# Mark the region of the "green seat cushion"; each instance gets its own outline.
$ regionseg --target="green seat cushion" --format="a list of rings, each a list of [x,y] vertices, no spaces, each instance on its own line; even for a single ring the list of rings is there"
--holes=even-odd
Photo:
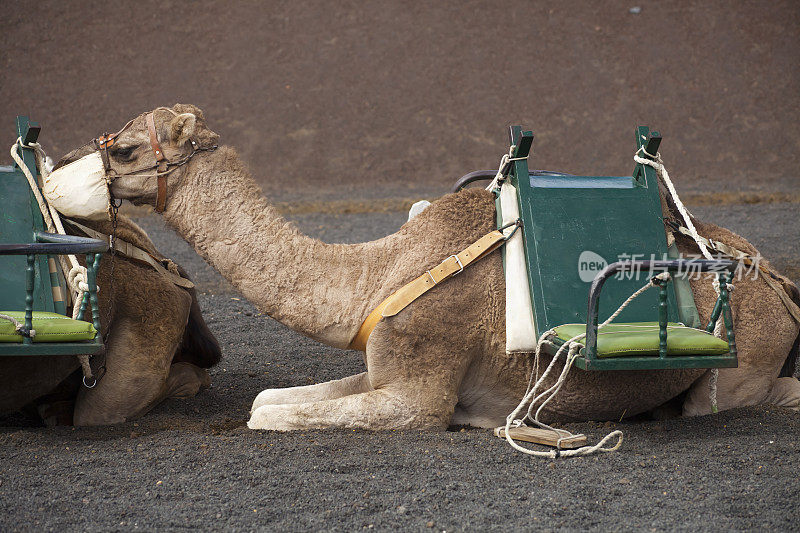
[[[659,352],[659,327],[657,322],[639,322],[635,323],[611,323],[598,331],[597,358],[625,356],[657,356]],[[721,355],[729,353],[729,343],[703,330],[692,328],[676,323],[668,323],[667,334],[667,355],[677,356],[684,355]],[[566,324],[554,328],[556,338],[564,342],[586,331],[586,324]],[[585,345],[585,338],[577,341]]]
[[[97,331],[91,323],[74,319],[55,313],[34,311],[33,316],[33,328],[36,332],[32,342],[67,342],[93,340]],[[0,318],[0,342],[10,343],[15,342],[22,342],[23,336],[16,332],[14,324],[6,319]],[[0,313],[10,316],[24,324],[26,313],[18,311],[0,311]]]

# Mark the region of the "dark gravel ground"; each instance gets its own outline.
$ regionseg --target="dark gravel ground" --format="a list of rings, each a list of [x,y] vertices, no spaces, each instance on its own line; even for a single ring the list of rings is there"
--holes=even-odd
[[[355,530],[359,529],[474,530],[798,530],[800,494],[800,415],[772,406],[750,407],[694,419],[569,424],[568,429],[586,433],[593,442],[614,427],[626,432],[621,451],[596,457],[552,461],[523,457],[486,430],[454,428],[445,433],[334,430],[281,433],[249,431],[245,425],[251,400],[263,388],[301,385],[341,377],[364,370],[359,354],[326,347],[304,338],[260,314],[153,215],[138,218],[160,248],[187,267],[197,281],[206,318],[223,345],[223,362],[212,371],[213,388],[188,401],[167,401],[138,422],[103,428],[40,428],[18,415],[0,419],[0,530],[177,530],[195,528],[210,530]],[[718,220],[752,239],[766,254],[773,236],[792,237],[785,265],[798,268],[797,205],[696,208],[697,214]],[[354,215],[304,215],[294,217],[303,231],[337,242],[372,239],[392,231],[405,221],[405,213]]]

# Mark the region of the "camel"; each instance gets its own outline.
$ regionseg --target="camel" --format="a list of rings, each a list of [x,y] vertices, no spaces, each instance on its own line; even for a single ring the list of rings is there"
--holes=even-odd
[[[298,332],[337,348],[347,348],[367,315],[391,293],[496,227],[493,195],[483,190],[469,189],[442,197],[394,233],[375,241],[349,245],[324,243],[304,235],[270,205],[232,147],[216,147],[219,136],[207,127],[202,111],[191,104],[153,110],[156,134],[167,160],[186,163],[172,167],[167,179],[164,220],[260,310]],[[254,401],[248,426],[253,429],[288,430],[340,427],[378,429],[418,428],[442,429],[454,424],[493,428],[503,423],[524,393],[533,363],[532,355],[505,353],[505,284],[500,253],[494,253],[430,291],[394,317],[381,319],[368,339],[365,352],[366,372],[334,381],[307,386],[263,390]],[[795,409],[800,408],[800,382],[792,377],[779,377],[798,336],[798,328],[776,294],[760,279],[738,281],[732,299],[739,352],[739,368],[720,370],[718,386],[719,409],[769,402]],[[572,372],[558,396],[546,408],[543,419],[607,420],[644,413],[685,394],[684,415],[710,413],[704,369],[680,369],[655,371]],[[116,149],[109,150],[113,195],[137,204],[157,205],[157,177],[150,171],[157,165],[143,114],[118,138]],[[755,248],[730,230],[697,221],[701,234],[754,253]],[[716,297],[708,281],[693,283],[699,313],[707,320]],[[692,244],[681,239],[678,243],[682,253],[693,252]],[[796,286],[783,277],[784,285],[799,302]],[[70,162],[90,152],[85,147],[69,155]]]
[[[105,358],[106,373],[91,390],[81,385],[79,366],[75,356],[41,357],[9,357],[0,362],[4,384],[0,389],[0,412],[12,412],[32,403],[36,411],[48,425],[74,424],[80,426],[114,424],[141,417],[166,398],[188,398],[210,385],[210,379],[205,369],[217,363],[221,353],[218,343],[204,322],[194,289],[183,289],[152,268],[118,255],[113,260],[113,292],[111,288],[112,265],[107,253],[102,258],[97,280],[102,333],[111,332],[107,339]],[[144,231],[126,216],[118,215],[117,237],[148,251],[159,260],[165,261]],[[96,231],[110,234],[112,230],[110,222],[80,221]],[[176,264],[168,262],[171,268],[185,274]]]

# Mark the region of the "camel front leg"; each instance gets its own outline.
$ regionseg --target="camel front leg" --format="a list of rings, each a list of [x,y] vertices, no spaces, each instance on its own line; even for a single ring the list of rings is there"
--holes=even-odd
[[[339,398],[350,395],[367,392],[372,389],[366,372],[341,379],[312,385],[283,388],[267,389],[258,394],[254,401],[250,413],[254,413],[258,408],[265,405],[286,404],[296,404],[314,402]]]
[[[211,384],[211,379],[206,370],[190,363],[184,362],[172,363],[166,382],[166,389],[164,393],[164,398],[169,398],[184,399],[194,397],[202,390],[209,388]]]
[[[385,388],[346,396],[334,399],[303,403],[272,405],[262,405],[253,412],[248,423],[248,428],[283,431],[332,428],[359,428],[375,430],[388,429],[446,429],[453,412],[455,401],[448,405],[437,398],[427,398],[414,397],[390,388]]]
[[[287,404],[263,404],[253,409],[248,428],[284,431],[329,428],[359,428],[375,430],[398,429],[446,429],[453,415],[458,398],[458,390],[466,372],[475,357],[482,353],[486,329],[481,327],[471,327],[464,333],[464,324],[482,324],[483,305],[463,305],[463,312],[453,313],[450,304],[460,298],[477,300],[484,285],[471,282],[467,276],[480,276],[480,266],[461,278],[460,284],[444,285],[435,298],[422,298],[414,302],[413,306],[398,315],[382,320],[373,331],[367,344],[366,359],[368,373],[348,378],[359,384],[360,392],[336,398]],[[315,393],[326,389],[325,384],[318,388],[301,388],[297,390]],[[501,268],[498,255],[495,266]],[[486,262],[481,265],[486,269],[490,263]],[[335,390],[339,385],[329,385]]]
[[[776,380],[766,400],[767,403],[771,403],[775,405],[788,408],[796,411],[800,411],[800,381],[794,377],[783,377]]]

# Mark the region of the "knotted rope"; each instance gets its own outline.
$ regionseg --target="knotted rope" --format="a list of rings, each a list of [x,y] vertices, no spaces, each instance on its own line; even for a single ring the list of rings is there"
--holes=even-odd
[[[516,148],[516,145],[511,145],[508,153],[503,155],[500,162],[497,173],[485,190],[490,191],[492,190],[505,180],[509,163],[516,161],[528,159],[528,157],[513,157],[513,153]]]
[[[535,355],[534,365],[525,395],[514,411],[506,417],[505,438],[514,449],[529,455],[552,458],[590,455],[597,452],[609,452],[617,450],[623,442],[623,433],[619,430],[612,431],[600,440],[597,444],[570,450],[562,450],[560,446],[563,440],[576,436],[566,430],[554,428],[538,420],[542,411],[561,389],[583,345],[579,341],[585,337],[585,333],[575,336],[564,342],[553,357],[542,375],[538,378],[538,365],[542,346],[550,342],[547,338],[555,333],[552,329],[543,333],[538,340]],[[523,426],[527,417],[540,427],[559,433],[556,450],[547,451],[534,450],[517,444],[509,434],[510,428]],[[610,323],[636,298],[649,289],[670,278],[669,272],[662,272],[652,278],[643,286],[632,294],[598,327],[598,331]],[[563,368],[555,384],[543,392],[538,391],[566,349],[567,353]],[[610,447],[605,447],[606,443],[614,437],[618,437],[617,443]],[[517,418],[526,407],[526,417]],[[532,410],[540,400],[542,402],[533,414]],[[531,386],[535,374],[537,377],[536,382]]]

